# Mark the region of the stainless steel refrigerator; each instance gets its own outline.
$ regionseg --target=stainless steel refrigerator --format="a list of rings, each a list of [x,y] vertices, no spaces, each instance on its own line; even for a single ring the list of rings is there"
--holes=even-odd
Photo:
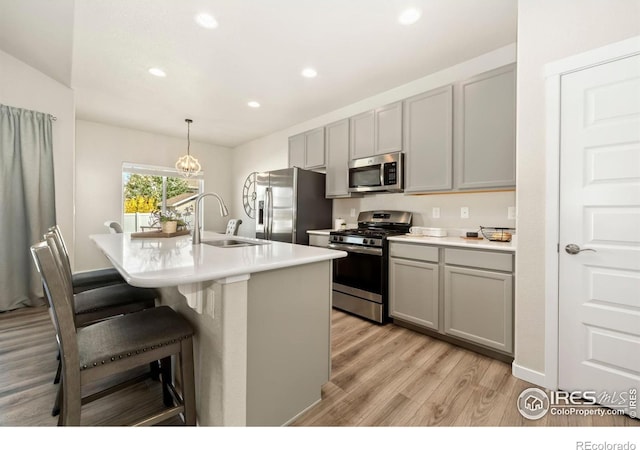
[[[256,203],[257,207],[256,222],[256,238],[307,245],[309,241],[307,231],[311,229],[332,229],[332,199],[325,199],[325,174],[309,171],[295,167],[270,172],[258,173],[256,180]]]

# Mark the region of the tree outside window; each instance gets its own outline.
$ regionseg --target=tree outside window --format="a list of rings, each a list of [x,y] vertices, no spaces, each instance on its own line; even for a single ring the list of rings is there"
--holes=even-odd
[[[125,232],[143,231],[154,226],[150,213],[155,210],[170,211],[181,214],[189,226],[191,225],[191,217],[194,207],[194,201],[201,189],[202,180],[186,179],[179,177],[148,175],[130,172],[123,172],[123,209],[124,213],[123,228]]]

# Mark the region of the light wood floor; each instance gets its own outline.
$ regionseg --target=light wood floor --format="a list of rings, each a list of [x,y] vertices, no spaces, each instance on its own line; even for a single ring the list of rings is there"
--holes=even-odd
[[[623,416],[585,417],[548,415],[539,421],[530,421],[521,417],[516,408],[516,399],[522,390],[533,385],[512,377],[509,365],[394,325],[378,326],[334,309],[332,332],[332,378],[324,387],[322,401],[294,422],[294,426],[640,426],[640,421]],[[54,426],[58,421],[49,414],[58,388],[51,383],[58,363],[54,331],[46,307],[37,307],[0,314],[0,426]],[[162,406],[159,383],[146,381],[83,407],[83,425],[120,425]]]

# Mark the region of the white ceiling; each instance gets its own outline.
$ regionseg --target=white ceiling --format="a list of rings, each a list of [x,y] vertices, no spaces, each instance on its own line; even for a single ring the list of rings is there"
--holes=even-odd
[[[307,120],[516,41],[517,0],[74,0],[0,0],[0,47],[76,90],[77,118],[97,121],[176,136],[186,136],[185,118],[192,118],[191,134],[194,140],[232,147]],[[422,9],[422,19],[412,26],[398,25],[397,15],[409,5]],[[220,26],[213,30],[202,29],[194,21],[194,14],[207,11],[215,16]],[[310,65],[319,71],[316,79],[301,78],[300,71]],[[149,67],[160,67],[167,72],[167,78],[155,78],[148,73]],[[249,100],[257,100],[263,107],[254,110],[246,105]],[[63,53],[69,46],[72,22],[72,59]]]

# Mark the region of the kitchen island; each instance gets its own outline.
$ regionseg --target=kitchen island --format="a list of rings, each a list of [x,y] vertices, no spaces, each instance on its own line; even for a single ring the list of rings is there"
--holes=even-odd
[[[243,426],[270,426],[285,425],[321,399],[321,387],[330,377],[330,337],[332,260],[347,255],[340,251],[203,232],[201,244],[193,246],[190,235],[170,238],[132,238],[131,233],[92,235],[91,238],[128,282],[135,286],[160,288],[162,304],[168,305],[185,316],[195,328],[194,347],[198,425]]]

